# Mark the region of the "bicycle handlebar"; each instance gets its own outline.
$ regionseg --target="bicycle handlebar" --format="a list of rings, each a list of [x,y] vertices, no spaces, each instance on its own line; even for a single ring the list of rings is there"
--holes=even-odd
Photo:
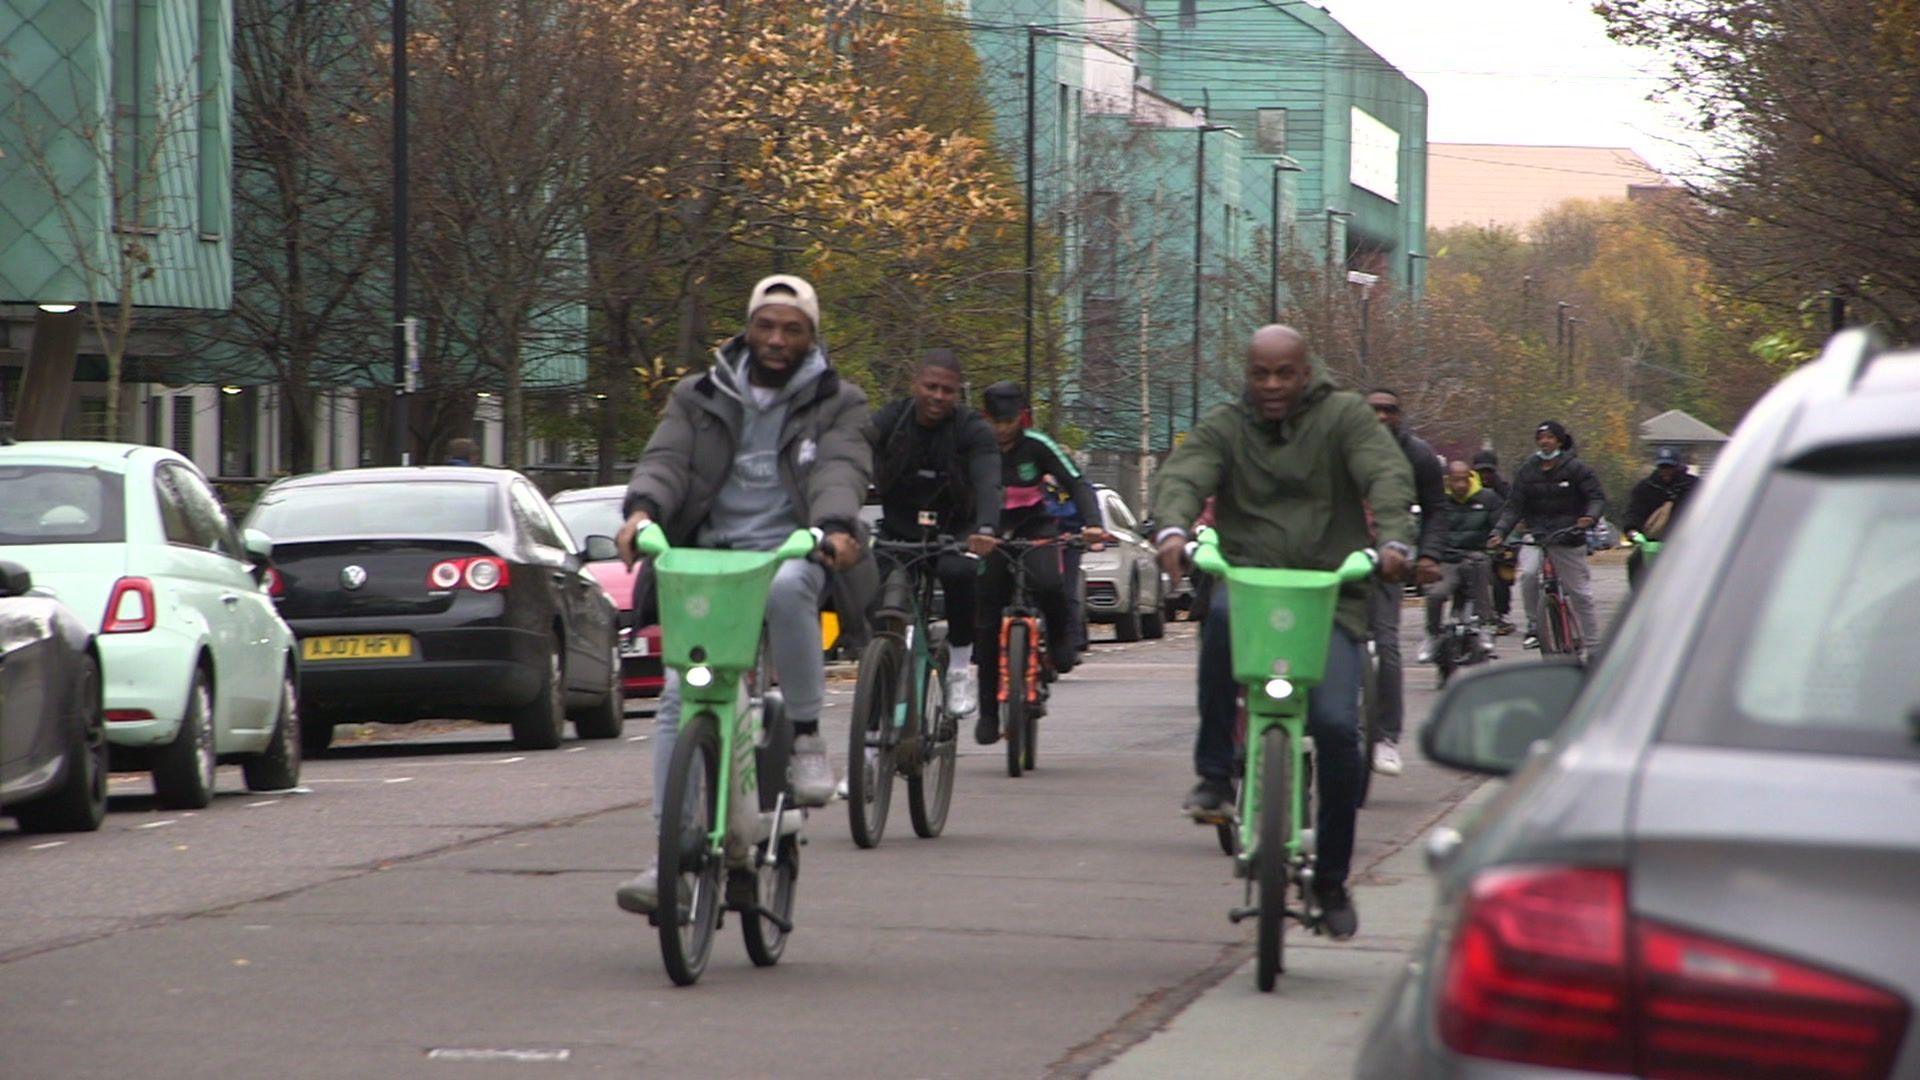
[[[1231,566],[1219,549],[1217,531],[1210,527],[1203,527],[1198,533],[1195,541],[1188,545],[1188,557],[1195,568],[1212,575],[1224,577]],[[1373,574],[1378,564],[1378,554],[1373,548],[1351,552],[1334,572],[1342,585],[1364,580]]]
[[[781,560],[805,558],[817,551],[826,550],[824,533],[818,529],[797,529],[771,553]],[[656,522],[649,522],[635,537],[636,548],[641,555],[656,558],[673,549],[663,528]]]
[[[1547,547],[1554,546],[1556,542],[1564,539],[1579,538],[1584,542],[1585,527],[1574,525],[1556,531],[1541,538],[1508,538],[1505,542],[1506,546],[1518,547],[1525,546]]]

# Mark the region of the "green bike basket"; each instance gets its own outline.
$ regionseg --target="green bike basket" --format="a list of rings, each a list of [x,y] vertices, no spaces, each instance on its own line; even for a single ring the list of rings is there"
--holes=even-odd
[[[723,670],[743,671],[752,667],[757,657],[769,589],[782,556],[776,553],[674,548],[655,558],[654,566],[661,614],[663,662],[670,668],[683,669],[700,664]]]
[[[1230,622],[1235,681],[1247,684],[1282,676],[1299,688],[1311,688],[1323,680],[1341,582],[1334,572],[1286,569],[1234,567],[1226,572],[1232,615]]]

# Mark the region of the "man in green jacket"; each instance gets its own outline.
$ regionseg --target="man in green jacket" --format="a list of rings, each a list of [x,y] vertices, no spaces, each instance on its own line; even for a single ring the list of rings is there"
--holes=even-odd
[[[1404,579],[1414,557],[1413,480],[1407,457],[1358,394],[1338,391],[1312,362],[1305,339],[1292,328],[1270,324],[1254,333],[1246,355],[1246,390],[1240,402],[1213,410],[1171,455],[1155,479],[1151,516],[1158,522],[1186,523],[1197,519],[1208,496],[1216,496],[1215,516],[1223,554],[1237,565],[1333,570],[1354,550],[1370,547],[1369,505],[1380,542],[1380,574],[1389,580]],[[1354,585],[1342,592],[1324,679],[1309,701],[1309,731],[1315,741],[1319,797],[1315,888],[1327,929],[1336,940],[1351,937],[1359,924],[1345,885],[1351,857],[1361,756],[1358,707],[1367,620],[1367,587]],[[1234,804],[1232,731],[1237,707],[1228,630],[1228,590],[1217,589],[1203,622],[1199,675],[1200,728],[1194,756],[1199,782],[1187,799],[1187,810],[1203,823],[1219,820]],[[1157,540],[1162,567],[1176,577],[1185,558],[1186,530],[1177,526],[1160,530]]]

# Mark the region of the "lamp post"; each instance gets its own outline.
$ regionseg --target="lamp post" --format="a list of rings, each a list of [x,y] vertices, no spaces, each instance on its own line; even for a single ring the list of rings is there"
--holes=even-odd
[[[1199,416],[1199,389],[1202,358],[1202,310],[1205,190],[1206,186],[1206,135],[1212,132],[1229,130],[1228,126],[1206,123],[1203,109],[1196,129],[1198,144],[1195,181],[1194,264],[1192,298],[1192,352],[1190,382],[1190,409],[1191,427],[1197,427]]]
[[[1568,312],[1572,305],[1564,301],[1557,301],[1556,306],[1556,346],[1563,349],[1566,343]]]
[[[1026,27],[1027,35],[1025,75],[1026,87],[1025,116],[1025,205],[1024,324],[1024,388],[1030,406],[1032,401],[1035,333],[1036,249],[1036,211],[1037,41],[1043,37],[1063,37],[1061,33],[1030,24]]]
[[[1407,273],[1406,286],[1409,297],[1412,297],[1416,289],[1416,270],[1418,262],[1426,260],[1428,256],[1424,253],[1409,251],[1407,255]]]
[[[1351,212],[1331,207],[1324,209],[1326,231],[1325,240],[1325,284],[1323,302],[1325,317],[1324,332],[1331,336],[1333,322],[1335,279],[1334,224],[1337,218],[1352,217]]]
[[[407,53],[408,21],[407,0],[394,0],[392,10],[392,138],[393,204],[391,214],[391,238],[393,246],[393,285],[394,313],[392,329],[394,395],[390,418],[390,453],[393,464],[410,464],[409,394],[413,391],[411,360],[413,338],[408,297],[409,176],[408,157],[408,66]]]
[[[1279,323],[1279,278],[1278,267],[1280,255],[1280,227],[1282,211],[1281,192],[1281,174],[1288,172],[1300,172],[1305,171],[1298,165],[1285,157],[1273,161],[1271,181],[1271,213],[1272,217],[1270,245],[1269,323]]]

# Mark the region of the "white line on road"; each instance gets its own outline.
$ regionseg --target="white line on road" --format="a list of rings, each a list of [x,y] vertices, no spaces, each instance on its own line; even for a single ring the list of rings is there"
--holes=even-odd
[[[176,823],[176,819],[167,819],[145,823],[136,827],[140,829],[152,829],[170,825]]]
[[[523,756],[515,756],[504,759],[497,760],[491,763],[501,765],[517,763],[527,759]]]
[[[282,801],[281,799],[267,799],[246,804],[247,807],[252,808],[262,807],[276,805]]]
[[[409,776],[401,776],[399,777],[386,778],[382,782],[386,784],[396,784],[410,782],[416,778]]]
[[[583,746],[567,747],[565,752],[570,753],[582,752],[587,748]]]
[[[524,1049],[452,1048],[432,1048],[428,1052],[429,1059],[436,1060],[470,1062],[557,1063],[566,1063],[570,1058],[570,1049]]]
[[[630,737],[625,740],[630,743],[645,741],[647,741],[649,737],[648,735],[640,735],[636,736]]]
[[[45,850],[65,845],[69,841],[61,840],[55,840],[32,845],[28,849],[34,851]]]

